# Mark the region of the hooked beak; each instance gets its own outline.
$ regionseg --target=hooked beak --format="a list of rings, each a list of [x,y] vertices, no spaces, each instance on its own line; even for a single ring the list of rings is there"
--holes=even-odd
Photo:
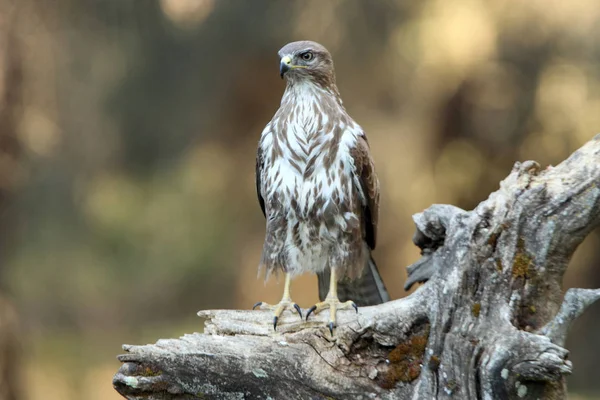
[[[292,67],[292,63],[291,65],[292,60],[290,56],[285,56],[281,58],[280,63],[280,75],[283,80],[283,78],[285,73],[291,69]]]

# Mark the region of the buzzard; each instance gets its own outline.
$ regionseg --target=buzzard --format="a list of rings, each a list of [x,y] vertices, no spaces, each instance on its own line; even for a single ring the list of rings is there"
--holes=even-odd
[[[253,306],[274,311],[274,330],[283,311],[293,307],[302,318],[301,308],[290,298],[290,286],[292,278],[301,273],[310,272],[318,274],[320,302],[309,308],[306,318],[325,309],[330,309],[329,329],[332,333],[335,326],[337,310],[377,304],[388,301],[389,297],[371,255],[371,250],[375,248],[379,213],[379,185],[366,136],[361,127],[350,117],[345,109],[336,84],[332,57],[325,47],[312,41],[300,41],[287,44],[280,51],[280,75],[287,81],[280,107],[263,131],[259,143],[256,162],[256,185],[259,203],[266,218],[266,235],[260,265],[268,273],[282,271],[286,274],[282,301],[275,306],[260,302]]]

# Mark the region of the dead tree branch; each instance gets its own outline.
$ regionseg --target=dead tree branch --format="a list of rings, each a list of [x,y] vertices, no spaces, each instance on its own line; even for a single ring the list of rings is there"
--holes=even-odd
[[[407,288],[418,282],[427,282],[406,298],[352,312],[339,313],[339,325],[333,339],[325,326],[326,315],[318,315],[307,324],[291,316],[282,319],[277,333],[272,333],[271,316],[268,312],[231,310],[203,311],[198,314],[206,320],[204,334],[197,333],[144,346],[123,346],[127,353],[118,357],[123,364],[113,380],[117,392],[130,399],[331,399],[561,399],[566,398],[564,375],[571,372],[568,351],[562,347],[570,323],[600,296],[600,290],[572,289],[562,296],[561,281],[574,250],[600,221],[600,134],[558,166],[544,169],[532,161],[517,164],[495,193],[470,212],[448,205],[435,205],[414,216],[416,231],[413,241],[422,251],[422,258],[408,269]]]

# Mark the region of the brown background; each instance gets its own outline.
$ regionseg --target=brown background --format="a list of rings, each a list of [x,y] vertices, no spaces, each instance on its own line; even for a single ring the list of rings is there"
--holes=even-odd
[[[334,55],[340,90],[348,110],[369,136],[382,187],[381,222],[376,260],[393,298],[402,298],[406,267],[420,256],[411,242],[413,226],[410,216],[434,203],[451,203],[469,210],[495,190],[517,160],[537,159],[543,166],[558,163],[600,130],[600,6],[596,0],[475,0],[369,1],[103,0],[20,1],[0,0],[0,278],[7,308],[16,307],[21,329],[16,331],[22,350],[22,364],[12,368],[8,378],[23,383],[25,399],[117,399],[111,385],[121,343],[145,343],[202,329],[194,312],[208,308],[248,308],[258,300],[276,302],[283,287],[274,280],[264,285],[257,272],[265,225],[255,196],[254,159],[259,134],[277,108],[284,86],[278,75],[277,50],[290,40],[311,39],[323,43]],[[600,305],[594,306],[576,323],[568,343],[576,371],[569,381],[574,398],[593,398],[600,393],[597,364],[600,348]],[[600,287],[600,237],[597,231],[580,247],[565,279],[565,287]],[[293,284],[292,291],[300,306],[309,307],[317,297],[315,277],[305,276]]]

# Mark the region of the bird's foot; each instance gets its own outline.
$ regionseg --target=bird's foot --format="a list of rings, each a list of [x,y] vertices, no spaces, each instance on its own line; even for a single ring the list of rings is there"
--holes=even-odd
[[[299,315],[302,320],[302,312],[300,307],[294,302],[289,298],[284,298],[276,305],[272,305],[262,302],[258,302],[253,306],[253,310],[257,308],[257,307],[262,310],[270,310],[274,312],[273,325],[274,330],[276,330],[279,319],[284,310],[288,309],[293,312],[292,309],[294,309]]]
[[[352,308],[358,313],[358,308],[356,304],[351,300],[344,302],[340,302],[337,297],[328,297],[324,301],[316,304],[309,309],[306,316],[306,321],[313,311],[315,314],[325,309],[329,308],[330,312],[330,318],[328,323],[328,327],[332,336],[333,336],[333,330],[336,326],[336,314],[337,310],[351,309]]]

